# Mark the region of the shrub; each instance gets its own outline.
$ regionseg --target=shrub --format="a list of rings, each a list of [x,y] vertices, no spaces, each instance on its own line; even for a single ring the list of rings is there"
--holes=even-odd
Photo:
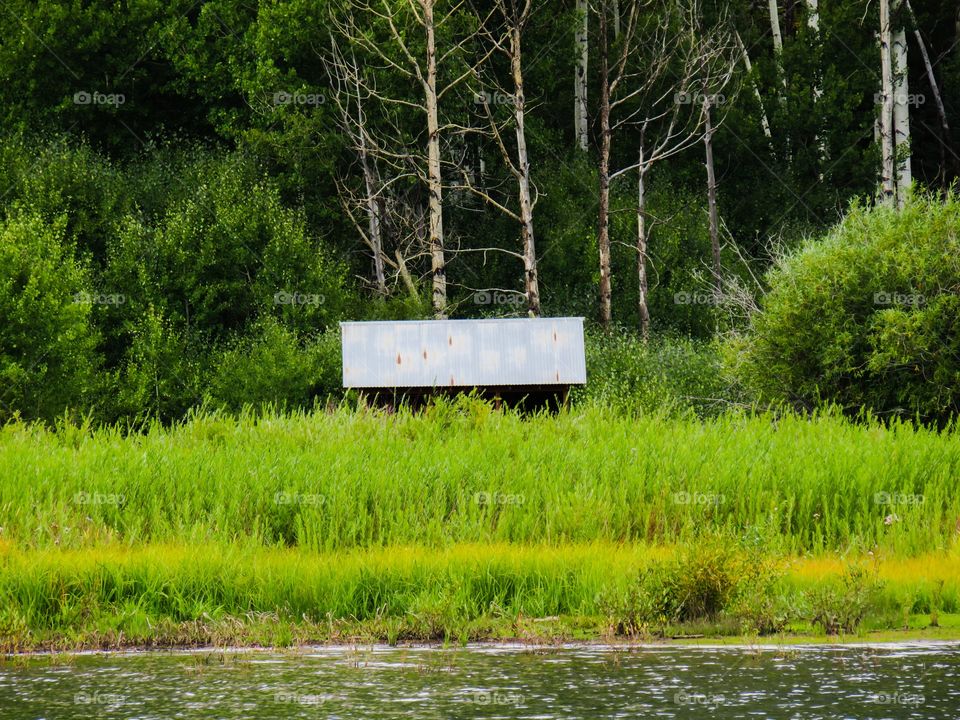
[[[700,537],[686,547],[676,559],[642,568],[635,580],[624,588],[613,587],[598,599],[599,609],[609,615],[618,634],[643,635],[651,626],[665,626],[676,623],[716,622],[722,618],[737,620],[744,631],[765,635],[782,632],[792,614],[792,598],[788,597],[782,583],[784,572],[776,558],[763,550],[749,549],[725,536]]]
[[[316,398],[341,392],[339,331],[331,331],[301,338],[275,321],[268,319],[239,341],[232,342],[214,358],[207,398],[212,405],[236,411],[248,405],[261,408],[268,405],[286,408],[307,407]]]
[[[0,420],[19,414],[25,418],[51,420],[68,408],[78,409],[93,391],[97,368],[96,353],[97,336],[91,322],[94,290],[89,286],[88,273],[73,259],[73,246],[64,239],[65,223],[62,219],[50,224],[36,214],[23,214],[0,222]]]
[[[857,566],[850,566],[839,581],[822,584],[807,593],[807,600],[810,610],[810,621],[823,629],[826,634],[832,635],[855,632],[870,608],[881,586],[879,581],[864,568]]]
[[[942,422],[960,411],[960,242],[956,233],[960,222],[960,199],[951,194],[945,201],[925,196],[912,197],[902,211],[854,206],[844,220],[821,241],[810,241],[800,250],[782,260],[768,276],[770,289],[746,336],[733,340],[728,348],[730,367],[765,399],[808,409],[823,401],[832,401],[854,414],[865,407],[881,414],[893,414]]]
[[[630,332],[588,332],[586,339],[587,386],[574,392],[574,401],[598,401],[621,410],[640,411],[693,409],[704,415],[716,413],[743,399],[732,394],[723,375],[719,351],[713,343],[686,338],[656,337],[644,344],[637,335]]]
[[[105,402],[101,414],[111,420],[119,418],[134,419],[158,418],[164,420],[178,419],[201,399],[201,384],[206,364],[202,342],[179,327],[151,305],[129,325],[130,344],[117,371],[111,375],[115,385],[110,400]]]

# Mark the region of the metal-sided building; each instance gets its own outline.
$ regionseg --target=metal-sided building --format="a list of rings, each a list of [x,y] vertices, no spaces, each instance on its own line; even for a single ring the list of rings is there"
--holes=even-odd
[[[583,318],[512,319],[343,322],[342,327],[343,385],[368,395],[393,400],[403,396],[415,404],[425,397],[439,393],[455,393],[476,389],[481,395],[511,402],[525,399],[552,404],[566,399],[569,387],[586,383]]]

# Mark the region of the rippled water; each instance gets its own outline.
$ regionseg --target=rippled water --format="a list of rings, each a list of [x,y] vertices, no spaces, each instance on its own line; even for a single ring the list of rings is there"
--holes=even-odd
[[[792,718],[799,720],[822,718],[960,718],[960,644],[902,644],[893,646],[759,648],[703,647],[564,647],[560,648],[474,647],[465,649],[313,648],[291,651],[83,654],[59,661],[31,658],[9,660],[0,666],[0,717],[5,718],[457,718]]]

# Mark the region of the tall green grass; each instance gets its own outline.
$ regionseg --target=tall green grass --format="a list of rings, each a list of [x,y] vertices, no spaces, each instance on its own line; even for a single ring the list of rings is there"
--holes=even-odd
[[[110,647],[133,644],[287,644],[346,641],[359,637],[384,641],[504,638],[595,638],[617,633],[668,634],[701,622],[712,635],[763,631],[762,618],[784,612],[782,629],[810,633],[816,598],[840,586],[848,565],[838,561],[772,559],[735,544],[714,545],[723,552],[630,545],[593,544],[558,547],[502,545],[462,545],[441,550],[401,547],[320,555],[295,549],[271,549],[218,545],[196,546],[154,545],[138,548],[0,550],[0,652],[45,648]],[[935,614],[952,615],[945,628],[957,630],[955,614],[960,610],[960,558],[956,555],[857,564],[869,577],[868,587],[849,597],[863,606],[865,629],[902,628],[906,617],[913,628],[926,628]],[[775,569],[770,586],[739,572],[750,559]],[[819,603],[831,611],[843,611],[847,596],[834,593]],[[681,618],[661,615],[660,604],[686,608]],[[713,608],[690,605],[691,596],[711,600]]]
[[[679,542],[717,531],[729,532],[768,547],[790,552],[884,548],[904,555],[947,548],[955,542],[960,511],[960,435],[954,430],[939,432],[898,424],[853,423],[826,413],[814,417],[725,414],[705,421],[691,417],[621,416],[599,407],[525,418],[477,402],[438,403],[419,415],[355,410],[237,418],[205,414],[170,428],[156,426],[132,435],[117,429],[92,430],[66,425],[54,431],[16,422],[0,428],[0,538],[18,547],[82,547],[108,542],[132,545],[154,542],[284,545],[324,551],[414,544],[433,547],[476,541],[556,545],[589,542]]]

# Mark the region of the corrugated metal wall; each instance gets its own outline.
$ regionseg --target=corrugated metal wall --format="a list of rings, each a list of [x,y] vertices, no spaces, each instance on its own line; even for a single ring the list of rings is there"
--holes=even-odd
[[[408,388],[558,385],[584,384],[586,380],[582,318],[542,318],[538,319],[508,319],[348,322],[342,324],[343,385],[349,388]]]

